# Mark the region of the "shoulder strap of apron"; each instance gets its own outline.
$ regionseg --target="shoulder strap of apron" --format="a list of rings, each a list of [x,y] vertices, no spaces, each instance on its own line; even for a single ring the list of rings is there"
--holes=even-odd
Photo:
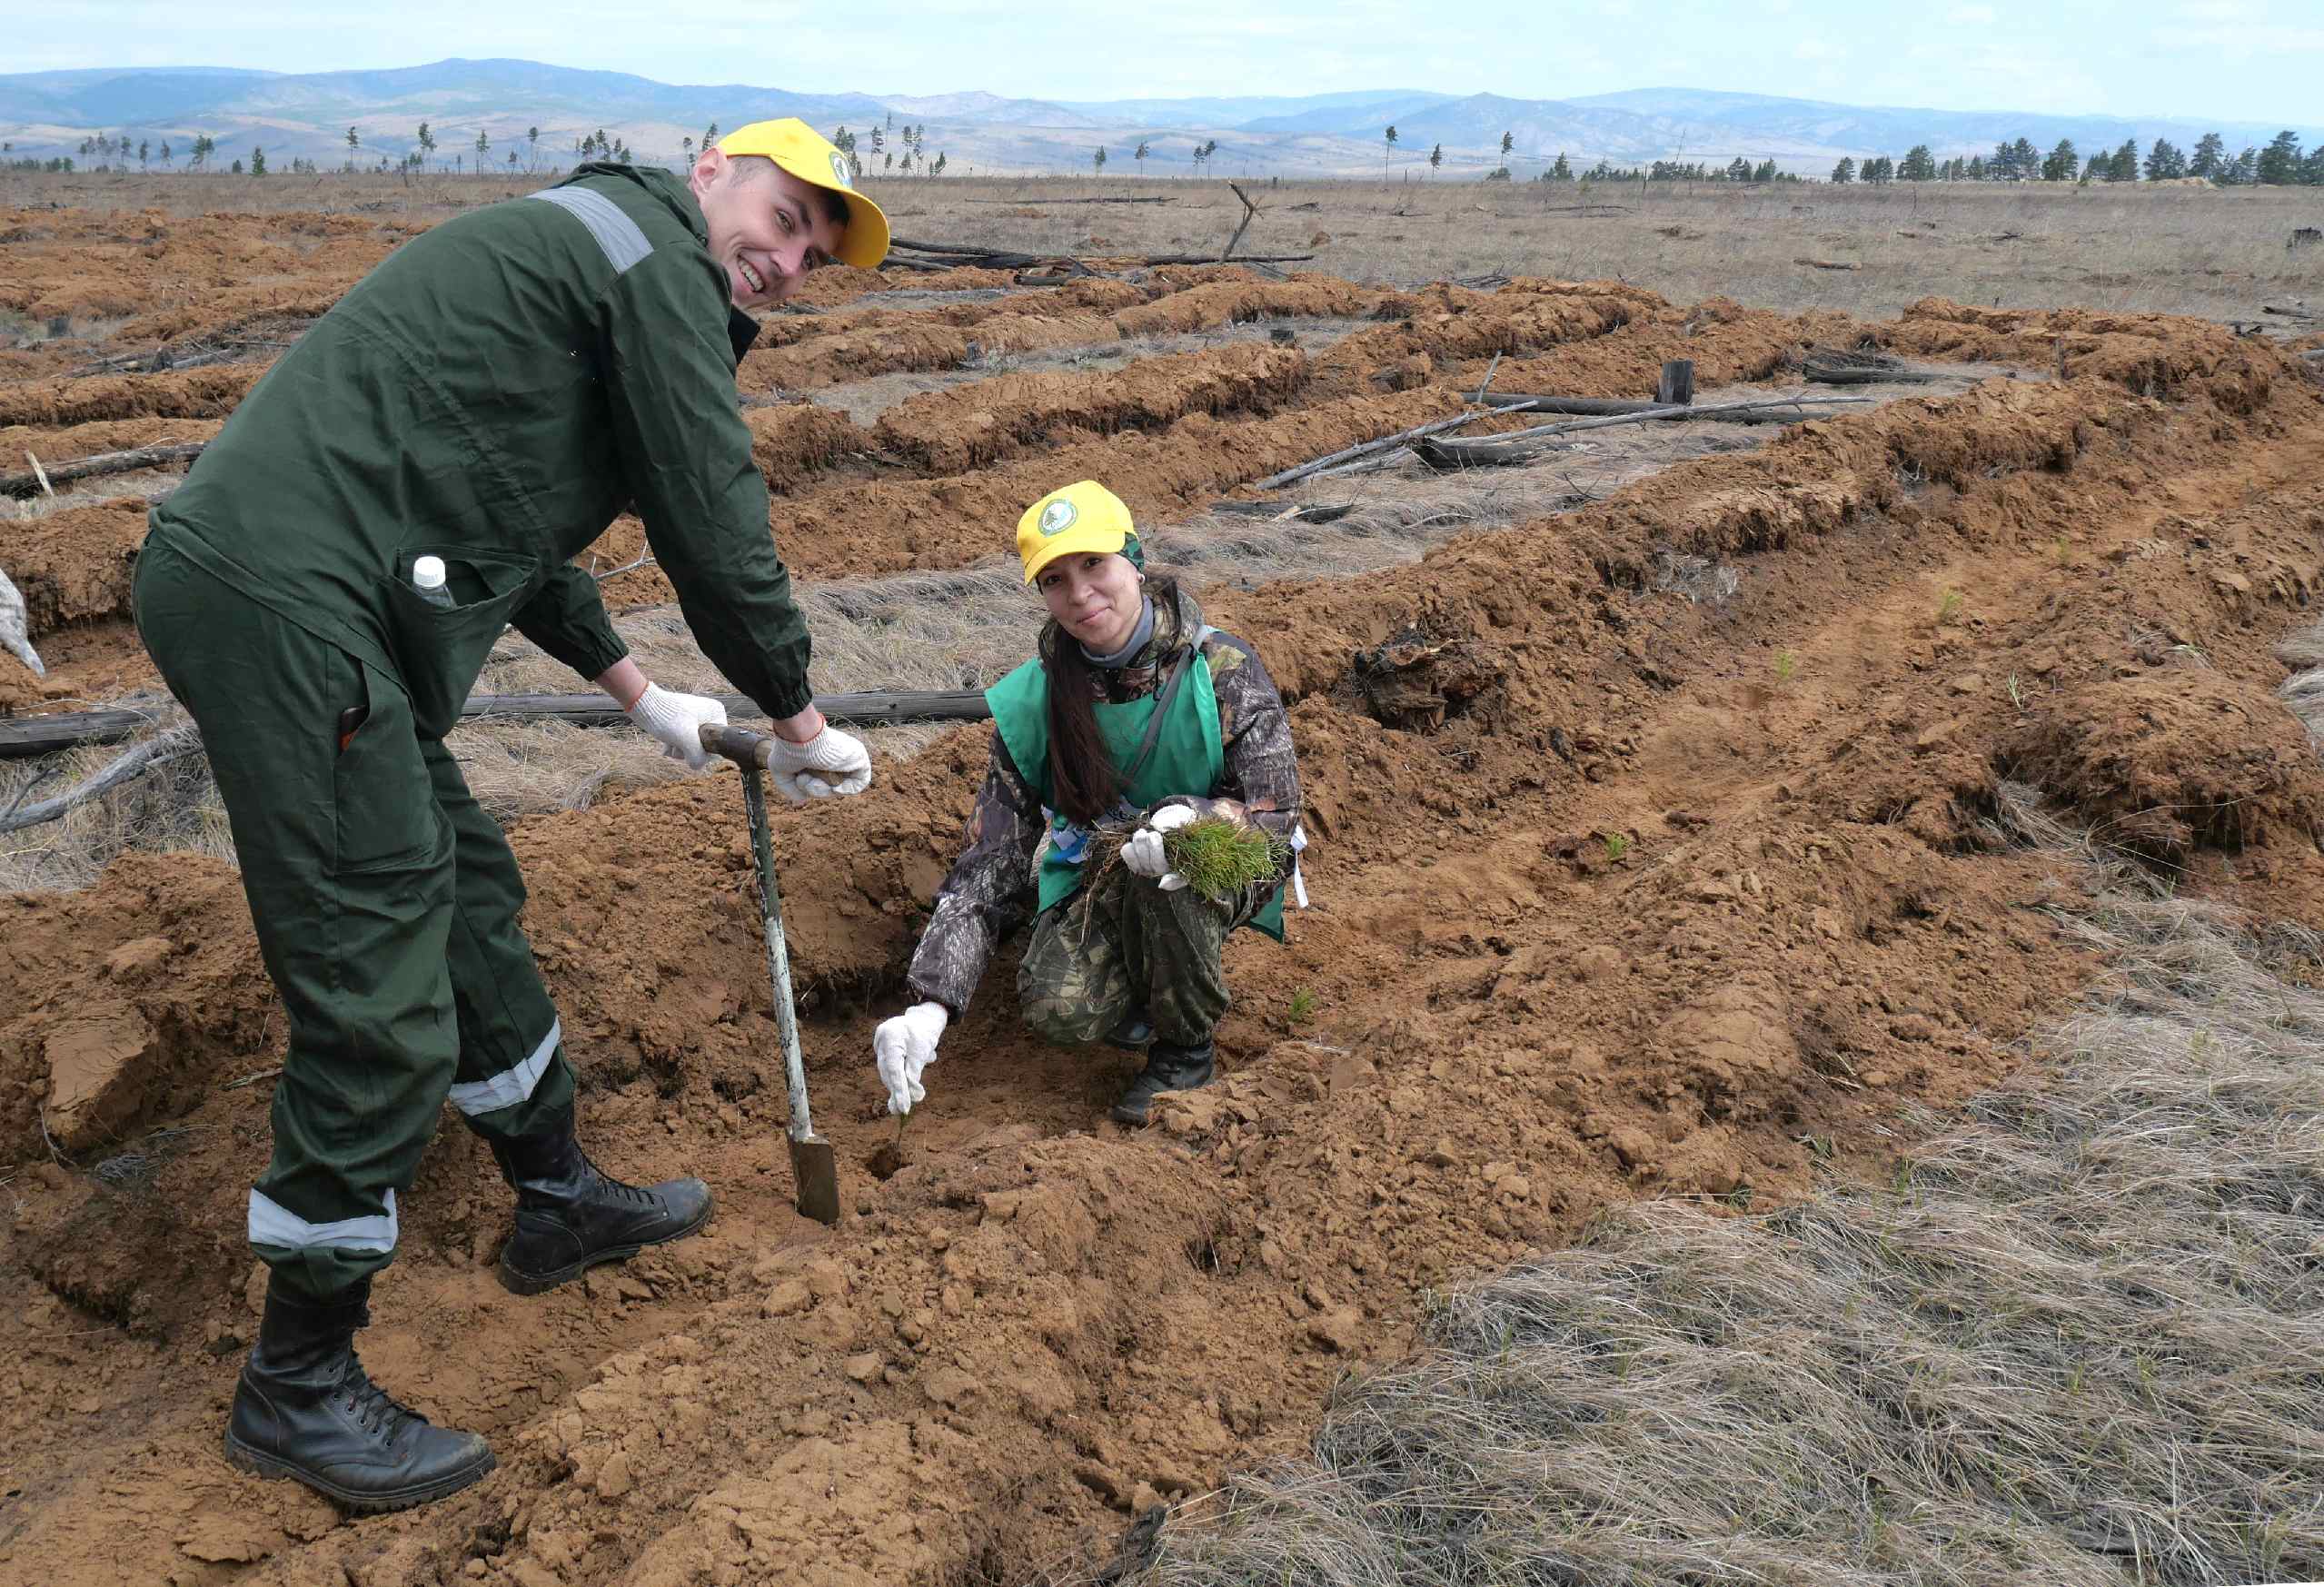
[[[1163,726],[1173,701],[1203,643],[1217,630],[1207,623],[1200,628],[1193,641],[1174,664],[1157,694],[1155,709],[1148,721],[1136,760],[1124,773],[1125,784],[1135,784],[1156,750]]]

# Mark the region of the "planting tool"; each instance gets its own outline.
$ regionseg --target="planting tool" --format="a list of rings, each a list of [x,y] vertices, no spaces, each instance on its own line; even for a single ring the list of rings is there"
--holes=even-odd
[[[761,896],[764,935],[789,1093],[789,1145],[799,1213],[829,1225],[837,1223],[840,1205],[834,1147],[813,1130],[793,999],[790,972],[765,802],[765,774],[777,741],[770,736],[727,725],[705,724],[699,729],[703,749],[734,760],[740,766]]]

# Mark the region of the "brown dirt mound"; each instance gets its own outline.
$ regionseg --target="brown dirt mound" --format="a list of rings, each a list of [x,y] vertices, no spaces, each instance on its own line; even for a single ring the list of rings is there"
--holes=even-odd
[[[1141,361],[1124,370],[1091,376],[1043,373],[1010,374],[963,387],[910,397],[882,415],[874,431],[881,443],[940,473],[958,473],[995,461],[1060,431],[1114,431],[1166,425],[1191,414],[1266,409],[1296,392],[1307,379],[1307,360],[1295,349],[1242,343]]]
[[[127,611],[134,559],[146,533],[146,507],[141,499],[128,498],[53,511],[33,521],[10,525],[11,544],[0,566],[5,566],[25,599],[30,631],[35,638],[65,625],[121,616]],[[15,669],[13,658],[1,664]]]
[[[146,374],[25,382],[0,388],[0,425],[60,426],[150,415],[174,418],[223,418],[265,372],[260,365],[233,364]]]
[[[743,419],[753,438],[752,455],[772,492],[788,493],[849,452],[869,451],[874,440],[843,413],[801,402],[744,410]]]
[[[897,371],[958,367],[979,351],[988,353],[1026,352],[1052,347],[1085,345],[1116,339],[1109,321],[1101,315],[1016,313],[978,321],[969,329],[921,322],[824,334],[798,344],[750,352],[738,369],[738,383],[744,393],[808,391]]]
[[[1873,330],[1882,347],[1912,355],[2016,363],[2052,369],[2062,352],[2068,377],[2104,379],[2147,396],[2183,395],[2190,384],[2200,384],[2213,402],[2230,412],[2249,413],[2264,404],[2284,366],[2281,357],[2265,345],[2237,337],[2227,326],[2157,315],[2101,313],[2086,311],[2006,311],[1977,308],[1931,297],[1912,304],[1897,322]]]
[[[2075,685],[2049,699],[2001,747],[1999,759],[2004,773],[2048,790],[2098,842],[2175,866],[2198,845],[2234,850],[2287,843],[2313,848],[2324,836],[2324,770],[2305,729],[2268,687],[2229,677],[2199,663]]]
[[[1711,299],[1686,310],[1666,309],[1645,312],[1604,335],[1561,344],[1534,356],[1503,360],[1494,373],[1494,390],[1514,392],[1646,397],[1654,394],[1663,363],[1674,358],[1694,361],[1698,388],[1765,381],[1777,374],[1803,342],[1835,340],[1832,316],[1794,317],[1743,309],[1726,299]],[[1475,391],[1490,367],[1489,360],[1472,359],[1445,372],[1445,384]]]
[[[0,458],[15,459],[29,451],[48,464],[104,453],[165,443],[193,443],[214,439],[223,420],[145,417],[98,421],[59,428],[21,425],[0,428]]]
[[[1104,277],[1070,282],[1058,288],[971,302],[891,308],[873,301],[837,312],[804,315],[778,313],[765,319],[754,355],[792,347],[808,341],[886,329],[944,326],[965,328],[1022,316],[1051,318],[1086,313],[1108,313],[1149,301],[1157,294],[1155,288]]]
[[[1193,286],[1141,307],[1126,308],[1115,315],[1115,323],[1121,337],[1180,333],[1265,318],[1360,316],[1373,312],[1386,293],[1333,279],[1310,276],[1282,283],[1250,280],[1217,282]]]

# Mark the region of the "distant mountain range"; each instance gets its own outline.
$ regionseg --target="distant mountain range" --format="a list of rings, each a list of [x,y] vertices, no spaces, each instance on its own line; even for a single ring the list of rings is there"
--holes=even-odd
[[[1418,164],[1441,144],[1446,175],[1476,175],[1499,165],[1502,135],[1511,135],[1520,177],[1564,153],[1574,167],[1676,158],[1723,165],[1738,155],[1820,175],[1842,156],[1896,155],[1926,143],[1938,157],[1990,152],[1997,143],[2024,136],[2044,150],[2068,137],[2083,152],[2166,136],[2186,148],[2208,130],[2220,133],[2232,151],[2264,144],[2281,129],[2272,124],[2179,117],[2127,118],[1872,107],[1698,89],[1649,88],[1564,100],[1386,90],[1316,94],[1057,102],[968,92],[944,94],[815,94],[741,84],[672,85],[626,74],[570,69],[529,61],[452,59],[410,68],[304,74],[211,68],[88,70],[0,75],[0,136],[12,158],[74,155],[97,134],[184,147],[199,133],[217,140],[221,163],[261,145],[276,170],[300,156],[333,167],[347,160],[346,130],[357,128],[362,164],[401,160],[428,121],[442,164],[473,164],[477,133],[486,134],[492,164],[571,164],[579,141],[601,130],[624,141],[639,159],[675,164],[712,122],[726,129],[760,116],[799,115],[823,130],[925,126],[922,146],[957,174],[1084,173],[1104,145],[1112,174],[1187,174],[1197,146],[1217,143],[1208,168],[1218,174],[1363,175]],[[892,139],[877,154],[864,136],[858,147],[875,171],[901,151]],[[2294,128],[2311,145],[2324,128]]]

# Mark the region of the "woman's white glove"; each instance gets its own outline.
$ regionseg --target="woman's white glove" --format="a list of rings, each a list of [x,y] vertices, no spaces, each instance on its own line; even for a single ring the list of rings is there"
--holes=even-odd
[[[836,795],[852,795],[863,792],[872,781],[872,768],[868,750],[860,740],[827,724],[815,737],[800,744],[779,737],[769,768],[775,789],[793,803]]]
[[[937,1046],[948,1022],[948,1011],[940,1002],[922,1002],[881,1023],[875,1031],[874,1048],[878,1073],[888,1092],[888,1110],[894,1115],[907,1115],[926,1095],[919,1076],[937,1058]]]
[[[641,696],[625,713],[632,723],[664,745],[668,757],[684,760],[690,769],[701,769],[710,758],[700,742],[700,729],[703,724],[724,725],[729,721],[724,705],[715,699],[666,690],[651,682]]]
[[[1184,878],[1169,868],[1162,835],[1198,819],[1198,812],[1187,806],[1169,806],[1154,812],[1126,843],[1122,850],[1125,865],[1136,875],[1155,879],[1162,891],[1177,891],[1188,885]]]

